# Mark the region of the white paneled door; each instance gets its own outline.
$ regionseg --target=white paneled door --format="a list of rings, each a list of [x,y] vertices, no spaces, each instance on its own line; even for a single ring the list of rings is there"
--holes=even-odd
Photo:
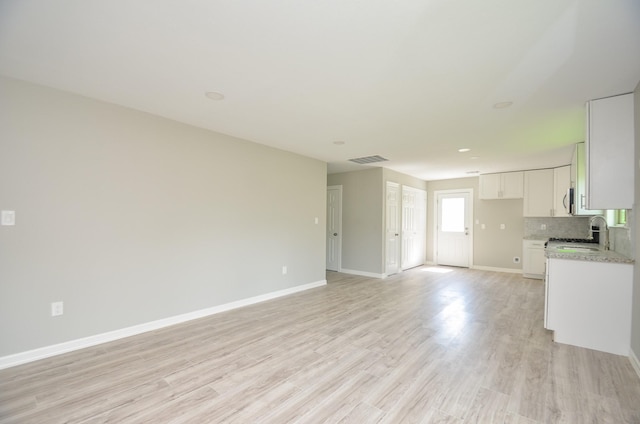
[[[400,189],[399,184],[391,182],[387,182],[386,187],[386,234],[385,232],[386,247],[385,274],[390,275],[398,273],[400,269]]]
[[[402,230],[401,235],[402,241],[401,268],[404,270],[425,264],[424,263],[426,251],[426,191],[410,187],[402,186]]]
[[[440,265],[447,265],[463,267],[469,267],[470,263],[472,236],[471,238],[472,207],[470,203],[472,198],[472,190],[463,190],[454,192],[448,191],[436,192],[436,212],[437,216],[436,227],[436,263]]]
[[[327,189],[327,222],[326,226],[327,230],[326,255],[326,269],[332,271],[340,271],[341,265],[341,255],[342,235],[341,231],[342,223],[342,186],[329,186]]]

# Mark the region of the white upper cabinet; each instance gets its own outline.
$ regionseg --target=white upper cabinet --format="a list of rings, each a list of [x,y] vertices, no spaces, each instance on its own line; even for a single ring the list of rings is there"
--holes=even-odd
[[[480,175],[479,180],[479,199],[516,199],[523,198],[524,192],[523,187],[524,174],[521,170],[517,172],[512,172]]]
[[[633,94],[626,94],[587,102],[587,129],[586,136],[587,176],[586,182],[587,192],[587,208],[592,209],[631,209],[634,197],[634,115]]]
[[[591,210],[587,209],[586,178],[586,159],[585,142],[576,143],[571,165],[571,183],[574,190],[574,207],[573,215],[599,215],[603,214],[603,210]]]
[[[561,167],[553,169],[554,175],[554,202],[553,217],[567,217],[571,216],[569,209],[569,204],[568,191],[571,186],[571,165]]]
[[[566,166],[550,169],[545,169],[525,171],[524,176],[524,191],[523,216],[528,217],[570,217],[569,208],[568,190],[571,186],[571,165]]]
[[[528,217],[548,217],[553,216],[554,202],[554,169],[542,169],[540,170],[524,171],[524,191],[523,216]]]

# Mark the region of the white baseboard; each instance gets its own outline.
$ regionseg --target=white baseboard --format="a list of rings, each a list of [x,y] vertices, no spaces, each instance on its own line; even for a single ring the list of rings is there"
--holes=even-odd
[[[311,283],[269,293],[233,302],[158,320],[87,337],[6,356],[0,358],[0,369],[7,368],[81,349],[151,331],[197,319],[246,306],[281,297],[291,294],[326,285],[326,279]]]
[[[522,274],[522,270],[520,269],[501,268],[497,267],[477,266],[471,266],[470,269],[489,271],[508,273],[513,273]]]
[[[522,274],[522,270],[520,269],[516,269],[504,268],[472,265],[468,268],[470,269],[499,272],[510,273],[515,273]],[[440,266],[435,263],[436,262],[430,261],[426,261],[424,265],[436,266]],[[447,265],[443,265],[441,266],[445,266]]]
[[[631,348],[630,350],[629,359],[635,371],[640,378],[640,361]]]
[[[385,274],[379,274],[362,271],[346,269],[343,268],[339,271],[343,273],[349,274],[367,277],[383,279],[387,277],[387,275]]]

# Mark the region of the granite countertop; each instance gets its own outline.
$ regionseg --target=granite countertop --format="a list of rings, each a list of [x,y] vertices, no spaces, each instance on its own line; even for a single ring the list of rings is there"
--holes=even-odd
[[[575,260],[597,262],[626,263],[630,264],[634,263],[634,260],[614,251],[608,250],[604,250],[602,246],[597,244],[588,244],[559,242],[549,242],[545,250],[545,256],[548,258]]]

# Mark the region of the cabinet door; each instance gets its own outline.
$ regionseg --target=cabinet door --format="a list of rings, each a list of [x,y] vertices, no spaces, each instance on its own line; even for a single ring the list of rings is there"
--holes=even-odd
[[[544,247],[544,241],[538,240],[523,240],[523,276],[530,278],[535,278],[542,279],[545,272],[545,260],[546,262]]]
[[[572,186],[574,189],[574,215],[578,216],[589,215],[599,215],[603,214],[603,210],[591,210],[587,209],[586,189],[586,159],[585,142],[575,144],[571,167],[571,172]]]
[[[554,206],[553,217],[567,217],[572,215],[569,212],[569,207],[568,190],[571,185],[571,170],[569,165],[557,168],[554,169]]]
[[[487,174],[479,176],[479,199],[499,199],[501,188],[501,179],[500,174]]]
[[[554,330],[554,338],[556,342],[579,346],[620,355],[628,355],[630,345],[632,306],[633,266],[629,264],[558,259],[548,259],[548,277],[547,328]]]
[[[479,182],[479,198],[484,200],[491,199],[517,199],[523,197],[523,178],[524,172],[520,171],[512,172],[492,174],[486,174],[480,175]]]
[[[501,198],[506,199],[514,199],[523,198],[524,186],[524,172],[520,171],[518,172],[510,172],[501,174],[502,176],[502,194]]]
[[[553,198],[554,174],[553,169],[541,169],[543,170],[524,171],[524,190],[523,215],[526,217],[547,217],[552,216],[553,210]]]
[[[587,103],[588,124],[587,137],[587,205],[589,209],[631,209],[634,197],[634,115],[633,94],[627,94],[603,99],[594,100]]]

